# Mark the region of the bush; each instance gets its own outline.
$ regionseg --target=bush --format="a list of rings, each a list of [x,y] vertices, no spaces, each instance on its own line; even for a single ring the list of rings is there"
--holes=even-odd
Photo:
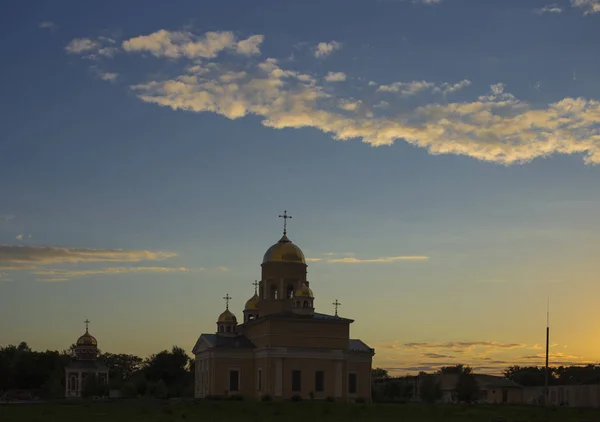
[[[289,399],[293,402],[298,402],[302,401],[302,397],[299,395],[294,395]]]

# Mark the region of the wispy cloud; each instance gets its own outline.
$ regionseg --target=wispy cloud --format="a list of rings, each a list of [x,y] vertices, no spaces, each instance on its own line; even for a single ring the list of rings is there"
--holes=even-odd
[[[0,214],[0,221],[7,221],[11,220],[15,218],[15,216],[11,214]]]
[[[116,41],[111,38],[102,36],[96,39],[86,38],[77,38],[70,41],[65,48],[68,54],[79,55],[84,59],[95,60],[102,57],[107,58],[113,57],[118,51],[118,49],[115,45]]]
[[[322,258],[305,258],[305,261],[308,262],[317,262],[322,261]]]
[[[377,91],[384,92],[397,93],[404,97],[410,97],[426,91],[434,93],[439,93],[446,95],[454,93],[469,86],[472,83],[468,80],[464,80],[453,84],[445,82],[440,84],[437,84],[433,82],[423,81],[401,82],[396,82],[389,85],[382,85],[377,88]]]
[[[324,58],[328,56],[335,51],[340,49],[342,46],[342,44],[336,41],[332,41],[330,42],[322,42],[318,43],[314,50],[314,56],[317,58]]]
[[[526,345],[518,343],[505,343],[493,341],[469,341],[463,342],[459,341],[457,342],[431,343],[427,342],[419,342],[405,343],[401,346],[408,348],[417,349],[435,349],[442,350],[440,349],[461,350],[470,349],[478,347],[502,349],[513,349],[526,347]],[[398,347],[397,343],[396,345],[391,347]]]
[[[333,263],[358,264],[361,263],[389,263],[401,261],[422,261],[430,259],[428,256],[393,256],[391,257],[381,257],[369,259],[361,259],[353,257],[349,257],[336,259],[330,259],[326,262]]]
[[[135,37],[125,41],[121,45],[126,52],[147,52],[157,57],[163,57],[174,59],[185,57],[192,59],[203,58],[215,58],[222,51],[229,50],[245,56],[260,55],[260,45],[265,38],[261,35],[254,35],[244,40],[238,41],[232,31],[207,32],[202,36],[198,36],[190,32],[160,30],[151,34]]]
[[[17,240],[23,240],[23,234],[18,234],[16,237]]]
[[[172,252],[158,252],[146,250],[123,250],[101,249],[87,249],[56,247],[0,245],[0,263],[9,266],[16,264],[50,264],[67,263],[96,262],[134,262],[163,260],[177,256],[177,254]]]
[[[534,9],[531,11],[535,14],[540,14],[549,13],[558,14],[563,12],[563,9],[560,7],[555,3],[547,5],[546,5],[542,7]]]
[[[600,0],[571,0],[572,7],[579,8],[583,10],[584,15],[592,14],[600,12]]]
[[[346,74],[342,72],[328,72],[324,79],[328,82],[341,82],[346,80]]]
[[[52,31],[57,30],[58,28],[58,24],[57,26],[54,22],[48,21],[43,21],[38,24],[38,27],[42,29],[46,29]]]
[[[100,69],[96,66],[91,66],[90,69],[101,79],[105,81],[113,82],[118,78],[119,74],[114,72],[110,72],[104,71]]]
[[[416,4],[420,4],[429,5],[438,4],[442,2],[442,0],[412,0],[412,2]]]
[[[311,75],[282,67],[277,59],[270,58],[265,60],[233,60],[226,63],[205,61],[200,65],[193,61],[192,66],[200,66],[201,73],[185,74],[171,78],[150,80],[130,86],[140,100],[177,110],[215,113],[234,120],[249,115],[260,116],[263,125],[274,129],[311,127],[332,135],[333,139],[342,141],[358,139],[372,146],[392,145],[400,140],[427,150],[432,154],[454,154],[467,156],[480,160],[506,164],[522,163],[554,154],[583,154],[585,163],[600,164],[600,101],[568,97],[545,106],[532,105],[507,92],[503,84],[492,84],[487,92],[469,101],[453,102],[434,102],[410,109],[391,103],[384,111],[365,100],[351,115],[341,105],[357,103],[363,98],[345,98],[326,81],[318,82]],[[161,57],[172,58],[213,56],[234,43],[230,38],[214,35],[214,43],[207,43],[208,36],[192,40],[188,49],[185,37],[175,40],[166,36],[131,44],[130,51],[148,51]],[[380,90],[397,91],[409,96],[424,90],[451,93],[470,84],[466,79],[457,83],[438,84],[426,81],[398,82]],[[330,45],[319,50],[324,54],[333,51]],[[242,77],[222,78],[228,75],[243,75]]]
[[[75,278],[97,275],[106,275],[127,274],[145,272],[159,273],[182,272],[189,272],[193,270],[185,267],[168,267],[146,266],[139,266],[137,267],[112,267],[92,269],[83,269],[79,270],[75,269],[42,269],[34,271],[33,274],[40,276],[46,276],[43,278],[38,278],[37,281],[66,281]],[[199,268],[192,271],[200,271],[204,269]]]

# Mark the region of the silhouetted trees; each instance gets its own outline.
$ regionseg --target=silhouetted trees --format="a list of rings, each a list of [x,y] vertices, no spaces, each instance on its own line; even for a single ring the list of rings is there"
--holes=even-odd
[[[419,375],[422,379],[420,383],[419,394],[421,400],[426,403],[431,404],[442,398],[443,393],[437,375],[426,374],[424,375]]]

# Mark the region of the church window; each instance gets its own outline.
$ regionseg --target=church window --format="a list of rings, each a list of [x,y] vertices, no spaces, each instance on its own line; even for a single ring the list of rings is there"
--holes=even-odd
[[[305,300],[303,303],[303,307],[306,308],[310,307],[308,305],[308,301]]]
[[[231,392],[235,392],[239,391],[239,371],[235,370],[230,370],[229,373],[229,391]]]
[[[224,327],[223,326],[219,326],[218,331],[222,333],[224,331]]]
[[[231,326],[227,326],[226,328],[226,332],[229,332],[227,333],[231,332]]]
[[[297,370],[293,370],[295,371],[292,371],[292,390],[293,392],[297,392],[301,391],[301,371]]]
[[[315,376],[315,391],[318,392],[323,392],[324,390],[324,371],[316,371]]]
[[[287,290],[287,297],[288,299],[292,299],[294,295],[294,289],[293,285],[288,285]]]
[[[262,390],[262,370],[260,369],[258,370],[257,379],[257,390],[260,391]]]
[[[348,379],[348,392],[351,394],[356,394],[357,390],[357,374],[353,373],[350,373]]]
[[[278,299],[278,295],[277,286],[274,284],[272,284],[270,289],[271,291],[270,295],[271,299]]]

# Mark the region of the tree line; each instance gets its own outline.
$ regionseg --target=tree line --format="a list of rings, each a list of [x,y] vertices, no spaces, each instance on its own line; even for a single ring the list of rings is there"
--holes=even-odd
[[[149,396],[160,398],[193,396],[194,360],[189,357],[182,348],[174,346],[170,351],[165,350],[144,358],[128,354],[100,353],[98,359],[109,367],[109,389],[119,389],[124,397]],[[34,351],[23,341],[18,346],[10,345],[0,348],[0,396],[10,390],[31,390],[41,397],[50,398],[64,397],[65,387],[65,368],[74,358],[74,345],[64,351]],[[99,387],[91,386],[88,388],[84,387],[83,393],[94,394]]]

